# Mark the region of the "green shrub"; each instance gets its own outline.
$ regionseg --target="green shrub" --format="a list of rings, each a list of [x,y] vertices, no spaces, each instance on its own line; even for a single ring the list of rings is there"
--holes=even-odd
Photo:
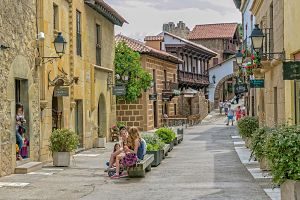
[[[266,154],[268,159],[271,163],[271,173],[273,177],[273,182],[277,184],[281,184],[288,179],[291,180],[300,180],[300,145],[299,147],[300,141],[300,126],[282,126],[272,131],[268,138],[266,146],[267,154]]]
[[[159,137],[155,134],[143,134],[142,138],[146,141],[147,145],[147,151],[155,151],[162,150],[164,148],[165,144],[165,143],[161,141]]]
[[[253,134],[253,136],[251,140],[251,146],[250,144],[251,154],[250,159],[253,158],[254,155],[257,160],[261,161],[262,158],[266,156],[266,144],[269,133],[271,131],[270,128],[266,127],[264,127],[257,129]]]
[[[239,133],[242,137],[252,137],[253,133],[259,128],[259,122],[257,117],[245,117],[238,121],[238,125]]]
[[[71,152],[77,148],[79,144],[79,140],[77,134],[72,131],[68,129],[57,129],[52,132],[52,133],[49,140],[50,144],[49,147],[50,151],[55,152]]]
[[[162,127],[164,128],[160,128],[154,133],[157,134],[160,139],[165,143],[170,144],[176,137],[176,135],[174,131],[168,128]]]

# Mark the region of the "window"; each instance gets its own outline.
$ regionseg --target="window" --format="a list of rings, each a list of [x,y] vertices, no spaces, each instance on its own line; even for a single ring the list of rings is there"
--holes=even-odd
[[[19,80],[15,80],[15,99],[16,103],[21,103],[21,81]]]
[[[81,14],[77,9],[76,12],[76,41],[77,47],[76,45],[77,55],[82,56],[82,49],[81,34]]]
[[[53,29],[55,30],[59,30],[59,13],[58,6],[55,4],[53,4]]]
[[[218,63],[218,58],[213,58],[213,66],[216,66]]]
[[[173,74],[173,82],[176,83],[176,74]]]
[[[174,104],[174,114],[176,117],[177,113],[177,106],[178,105]]]
[[[164,89],[167,89],[167,73],[165,69],[164,72]]]
[[[96,65],[101,66],[101,26],[97,24],[96,25]]]
[[[156,71],[157,70],[153,69],[153,80],[154,84],[153,88],[153,92],[156,93],[157,89],[156,91],[157,88],[156,87]]]

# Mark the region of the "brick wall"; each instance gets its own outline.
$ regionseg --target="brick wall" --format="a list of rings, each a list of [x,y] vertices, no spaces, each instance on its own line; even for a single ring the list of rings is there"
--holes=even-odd
[[[164,88],[164,70],[166,70],[167,81],[177,82],[177,65],[160,59],[145,55],[141,55],[141,61],[142,67],[148,71],[152,76],[155,71],[156,83],[156,92],[157,94],[156,109],[157,127],[160,127],[162,124],[163,108],[166,104],[168,116],[175,116],[175,105],[177,114],[178,114],[178,108],[177,97],[173,98],[171,102],[166,102],[162,101],[162,91]],[[150,130],[154,129],[154,101],[149,101],[149,94],[155,93],[154,88],[152,88],[145,92],[144,92],[137,102],[130,103],[123,101],[117,101],[117,120],[126,123],[127,126],[136,126],[143,131]]]

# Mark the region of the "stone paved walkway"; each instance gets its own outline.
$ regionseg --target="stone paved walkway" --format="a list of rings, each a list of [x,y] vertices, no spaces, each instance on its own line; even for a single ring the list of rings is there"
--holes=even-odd
[[[183,143],[177,146],[173,150],[160,166],[153,168],[151,172],[147,173],[146,177],[141,179],[127,179],[113,180],[109,179],[103,171],[104,167],[104,158],[108,158],[109,152],[97,149],[84,152],[75,157],[70,168],[60,168],[46,167],[37,173],[25,175],[16,175],[0,178],[0,182],[11,183],[29,183],[28,185],[22,186],[9,186],[5,185],[0,188],[0,199],[6,200],[11,199],[58,199],[113,200],[118,199],[127,200],[159,200],[163,199],[178,200],[265,200],[270,199],[240,161],[235,151],[233,142],[234,140],[231,136],[235,128],[225,126],[223,117],[217,121],[207,122],[203,125],[191,128],[186,130]]]

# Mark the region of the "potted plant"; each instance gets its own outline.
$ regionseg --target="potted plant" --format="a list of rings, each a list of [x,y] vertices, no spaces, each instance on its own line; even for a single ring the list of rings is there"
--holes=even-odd
[[[289,126],[285,125],[274,130],[272,132],[268,138],[266,146],[267,152],[267,157],[271,163],[271,173],[273,177],[273,183],[281,185],[281,200],[293,200],[300,199],[300,150],[299,146],[300,142],[300,126]]]
[[[159,165],[161,162],[163,158],[163,149],[165,145],[165,143],[161,141],[159,137],[155,134],[148,134],[147,133],[143,135],[143,137],[147,144],[147,154],[153,154],[154,156],[154,160],[151,165],[151,166],[155,167]]]
[[[174,131],[171,129],[164,127],[157,129],[155,133],[164,143],[169,144],[170,144],[170,150],[168,151],[171,151],[173,149],[174,145],[174,140],[176,139],[176,135]]]
[[[49,148],[52,153],[53,159],[53,165],[56,166],[66,167],[70,165],[70,153],[76,149],[78,149],[77,148],[79,144],[79,140],[77,134],[72,131],[68,129],[57,129],[52,132],[52,133],[49,140],[50,143]]]
[[[255,131],[251,140],[251,146],[250,144],[251,154],[250,159],[254,157],[259,161],[261,170],[266,171],[270,170],[270,165],[268,160],[266,157],[267,150],[266,148],[266,144],[268,136],[270,133],[271,129],[266,127],[261,127],[263,128],[260,128]]]
[[[99,148],[105,148],[106,143],[106,139],[105,130],[103,126],[99,126],[98,129],[98,137],[96,141],[96,147]]]
[[[249,148],[251,143],[251,139],[253,134],[259,127],[259,122],[257,117],[247,117],[240,119],[238,122],[238,127],[239,133],[245,141],[245,144],[247,148]]]

